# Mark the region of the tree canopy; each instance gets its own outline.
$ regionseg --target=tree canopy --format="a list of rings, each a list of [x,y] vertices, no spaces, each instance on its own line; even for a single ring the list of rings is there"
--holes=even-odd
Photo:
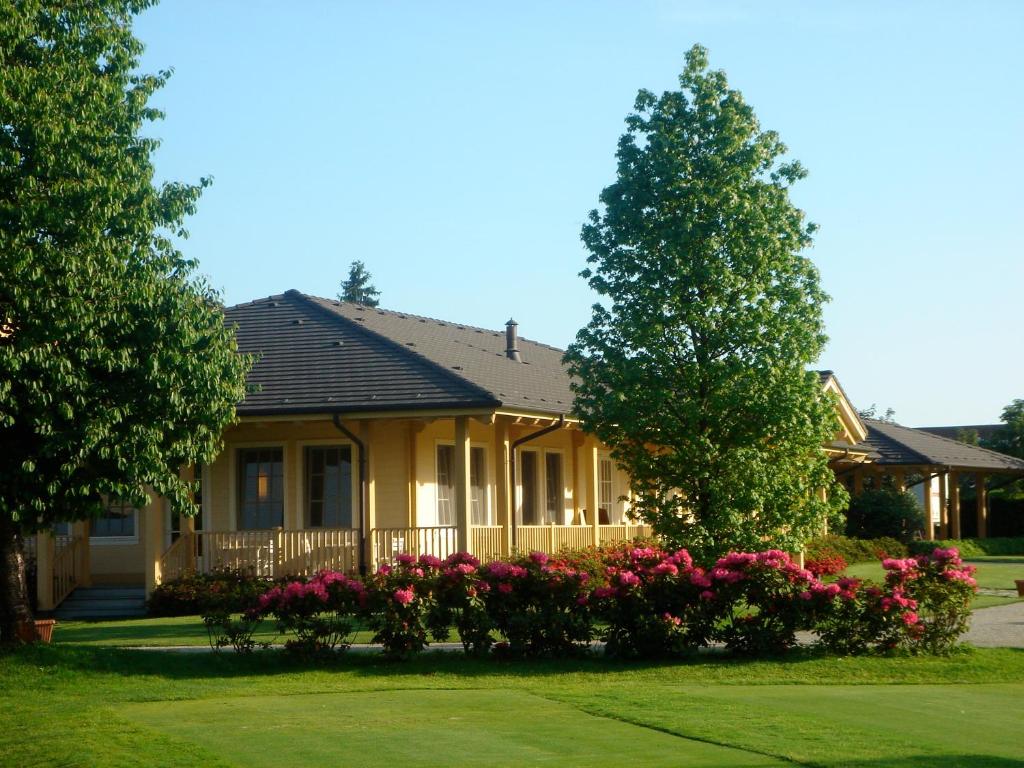
[[[600,194],[601,209],[592,211],[581,233],[590,266],[581,273],[601,299],[565,356],[575,380],[575,409],[586,428],[611,446],[613,456],[632,477],[637,512],[670,540],[709,557],[729,549],[762,549],[767,543],[795,551],[845,505],[847,495],[835,482],[822,447],[839,429],[835,408],[810,367],[825,344],[821,306],[826,300],[815,265],[801,252],[809,246],[814,228],[789,199],[789,187],[806,174],[797,162],[781,160],[787,150],[774,132],[764,131],[740,93],[729,88],[724,72],[709,70],[706,51],[698,45],[689,51],[677,90],[660,95],[641,89],[617,147],[617,179]]]
[[[141,506],[153,490],[186,514],[194,511],[189,484],[178,476],[183,467],[213,459],[243,393],[248,360],[237,353],[232,330],[224,325],[219,296],[195,275],[195,266],[174,244],[188,235],[182,226],[207,182],[155,184],[151,156],[159,142],[143,134],[143,127],[162,116],[147,103],[169,74],[139,74],[137,68],[142,46],[132,33],[133,16],[151,3],[144,0],[97,0],[85,4],[32,0],[5,6],[0,20],[0,337],[0,553],[4,558],[0,574],[0,633],[9,631],[15,593],[16,535],[101,513],[106,498],[115,497]]]
[[[985,447],[1016,457],[1024,458],[1024,399],[1015,399],[1003,409],[1001,416],[1003,426],[992,435],[985,443]]]
[[[341,284],[341,291],[338,295],[339,300],[374,307],[378,306],[380,293],[371,283],[372,275],[367,271],[364,262],[357,260],[351,263],[348,276]]]

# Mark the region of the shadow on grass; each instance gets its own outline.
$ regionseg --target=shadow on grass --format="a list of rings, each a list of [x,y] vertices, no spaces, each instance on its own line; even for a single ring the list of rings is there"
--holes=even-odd
[[[350,652],[315,661],[298,659],[281,650],[259,651],[245,656],[227,650],[220,653],[151,651],[99,646],[34,646],[25,646],[12,653],[18,663],[44,669],[114,674],[125,677],[152,676],[178,681],[301,674],[308,671],[343,672],[369,678],[394,678],[445,675],[468,679],[514,677],[529,680],[576,673],[615,676],[684,668],[707,673],[707,682],[785,684],[879,684],[926,681],[888,678],[885,673],[853,676],[848,679],[826,679],[827,673],[850,661],[808,649],[800,649],[776,659],[751,659],[737,657],[715,650],[679,660],[626,662],[607,659],[596,652],[572,659],[510,660],[469,658],[458,652],[427,652],[408,661],[389,660],[377,652]],[[1024,649],[997,649],[1011,655],[1014,669],[1024,662]],[[967,649],[958,656],[937,659],[954,667],[975,652]],[[888,661],[882,657],[863,657],[867,661]]]
[[[864,761],[843,762],[842,765],[848,768],[1021,768],[1024,764],[1024,760],[987,755],[921,755],[905,757],[887,758],[880,758]]]

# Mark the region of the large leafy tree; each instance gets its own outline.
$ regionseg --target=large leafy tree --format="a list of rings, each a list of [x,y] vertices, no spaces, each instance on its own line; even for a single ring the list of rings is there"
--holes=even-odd
[[[1003,426],[994,433],[985,443],[985,447],[1016,457],[1024,458],[1024,399],[1015,399],[1003,409],[1001,416]]]
[[[364,262],[357,260],[351,263],[348,276],[341,284],[341,291],[337,297],[342,301],[360,304],[371,307],[378,306],[380,293],[371,282],[372,276],[365,266]]]
[[[617,148],[618,178],[600,194],[601,209],[593,211],[582,231],[590,266],[581,274],[602,298],[565,356],[575,380],[575,408],[585,427],[611,446],[614,457],[632,477],[637,511],[665,537],[708,558],[729,549],[761,549],[770,544],[795,551],[845,505],[846,496],[829,470],[822,445],[835,437],[838,425],[832,402],[823,394],[817,374],[808,370],[825,343],[821,307],[825,299],[816,268],[802,252],[810,245],[813,228],[789,199],[789,187],[806,174],[798,163],[781,161],[786,150],[776,133],[762,130],[753,112],[737,91],[729,89],[724,72],[708,70],[706,50],[698,46],[689,51],[677,90],[657,95],[642,89]]]
[[[141,45],[131,34],[132,17],[150,3],[145,0],[93,0],[81,3],[27,0],[4,4],[0,18],[0,360],[0,638],[10,639],[16,620],[25,616],[20,536],[64,520],[84,519],[102,512],[104,498],[117,497],[141,505],[155,491],[184,513],[194,512],[188,483],[179,478],[180,468],[215,457],[224,427],[234,418],[234,406],[243,396],[247,359],[237,354],[232,331],[224,325],[218,296],[193,274],[195,267],[173,245],[204,184],[155,183],[151,155],[158,142],[143,135],[143,126],[162,115],[146,104],[168,75],[137,74]]]

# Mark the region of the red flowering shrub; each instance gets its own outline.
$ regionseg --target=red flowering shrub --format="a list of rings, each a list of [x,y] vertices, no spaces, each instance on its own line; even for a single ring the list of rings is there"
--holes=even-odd
[[[428,644],[428,634],[436,641],[444,640],[448,634],[448,626],[438,619],[444,615],[438,610],[435,593],[442,562],[434,556],[424,555],[417,559],[414,555],[403,554],[397,556],[396,566],[382,565],[376,573],[366,579],[368,602],[367,622],[375,632],[373,640],[382,644],[387,655],[394,658],[406,658],[423,650]]]
[[[848,563],[843,556],[833,551],[827,551],[820,553],[816,558],[805,558],[805,568],[817,577],[833,575],[840,573],[848,567]]]
[[[578,654],[588,648],[593,635],[593,619],[589,606],[589,574],[578,570],[567,560],[533,551],[528,557],[490,563],[480,569],[480,584],[485,585],[483,597],[487,612],[494,626],[504,636],[506,643],[500,648],[515,656],[561,656]]]
[[[296,637],[285,642],[286,649],[303,656],[347,648],[355,628],[356,617],[366,603],[366,591],[361,581],[334,571],[321,571],[308,580],[295,580],[269,590],[259,598],[258,613],[275,615],[279,631],[293,633]]]

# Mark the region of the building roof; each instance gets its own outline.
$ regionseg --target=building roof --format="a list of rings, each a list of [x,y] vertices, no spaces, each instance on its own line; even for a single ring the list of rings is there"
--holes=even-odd
[[[961,434],[976,434],[979,439],[984,440],[991,439],[994,435],[1006,426],[1001,423],[995,424],[963,425],[920,427],[918,429],[944,437],[955,440],[959,438]]]
[[[238,409],[239,415],[450,408],[506,408],[557,415],[569,414],[573,400],[568,373],[562,363],[563,350],[519,337],[520,362],[506,357],[506,333],[287,291],[282,294],[228,308],[225,312],[228,321],[235,324],[240,351],[260,355],[248,379],[258,389],[248,395]]]
[[[871,419],[864,419],[869,435],[860,445],[870,448],[875,455],[875,463],[882,465],[923,465],[998,472],[1024,472],[1024,460],[979,447],[969,445],[925,431]]]

